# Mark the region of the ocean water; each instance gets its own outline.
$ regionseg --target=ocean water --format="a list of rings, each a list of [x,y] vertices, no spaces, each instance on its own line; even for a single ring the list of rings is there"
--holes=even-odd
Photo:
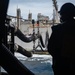
[[[24,65],[36,75],[53,75],[53,71],[51,65],[52,67],[52,57],[49,55],[45,55],[33,54],[34,55],[30,58],[28,58],[18,53],[15,54],[15,55]]]
[[[36,75],[54,75],[53,73],[52,66],[51,68],[52,64],[52,57],[49,55],[45,55],[33,54],[33,56],[29,58],[25,56],[23,56],[23,55],[19,53],[15,53],[15,55],[17,58],[17,60],[18,58],[20,62],[21,61],[24,66],[25,66]],[[2,72],[6,72],[2,67],[1,70]]]

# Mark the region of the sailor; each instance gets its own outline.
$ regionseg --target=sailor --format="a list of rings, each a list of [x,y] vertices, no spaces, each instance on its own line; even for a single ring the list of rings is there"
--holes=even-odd
[[[48,50],[48,51],[52,56],[53,63],[52,67],[54,72],[54,75],[75,75],[75,18],[74,20],[75,14],[75,6],[71,3],[65,3],[65,5],[64,3],[60,9],[59,13],[60,15],[60,19],[61,23],[57,25],[52,27],[52,33],[50,38],[48,42],[48,48],[47,46]]]

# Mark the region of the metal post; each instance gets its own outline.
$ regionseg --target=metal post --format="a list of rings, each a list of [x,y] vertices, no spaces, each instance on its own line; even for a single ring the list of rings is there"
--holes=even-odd
[[[38,29],[38,36],[39,34],[39,21],[37,21]],[[38,45],[40,45],[40,39],[38,37]]]
[[[33,28],[33,34],[34,38],[33,43],[33,51],[35,51],[35,31],[34,26],[35,22],[36,21],[32,20]]]

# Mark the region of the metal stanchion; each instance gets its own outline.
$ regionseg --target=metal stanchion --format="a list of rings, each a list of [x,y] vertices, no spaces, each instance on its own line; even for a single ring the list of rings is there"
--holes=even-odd
[[[33,28],[33,34],[34,38],[33,43],[33,53],[35,50],[35,31],[34,26],[35,22],[36,21],[32,20]]]

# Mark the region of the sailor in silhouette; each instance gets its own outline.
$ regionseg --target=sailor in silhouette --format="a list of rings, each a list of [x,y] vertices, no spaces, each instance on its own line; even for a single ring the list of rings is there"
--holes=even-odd
[[[54,72],[54,75],[75,75],[75,18],[74,20],[75,14],[75,6],[71,3],[65,3],[65,5],[64,3],[60,9],[59,13],[60,15],[60,19],[61,23],[57,25],[52,27],[52,33],[50,38],[48,42],[48,51],[52,56],[53,63],[52,67]]]

